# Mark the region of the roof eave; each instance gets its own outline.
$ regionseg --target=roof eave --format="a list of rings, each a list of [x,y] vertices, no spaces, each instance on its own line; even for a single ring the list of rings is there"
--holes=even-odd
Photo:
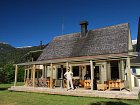
[[[128,57],[132,58],[133,57],[137,56],[137,53],[133,52],[129,53],[131,52],[127,53],[125,53],[113,54],[102,55],[92,56],[88,56],[76,57],[68,58],[54,59],[39,61],[28,62],[16,64],[13,65],[22,65],[20,66],[25,65],[34,65],[32,64],[38,65],[42,64],[43,65],[44,64],[57,63],[72,62],[83,61],[87,61],[92,60],[96,62],[97,61],[101,61],[115,59],[124,59]]]

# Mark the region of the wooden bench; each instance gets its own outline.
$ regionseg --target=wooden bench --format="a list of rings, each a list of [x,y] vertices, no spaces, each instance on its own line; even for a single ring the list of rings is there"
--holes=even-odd
[[[109,80],[109,90],[114,89],[120,89],[120,90],[124,88],[124,80],[119,80],[121,79],[117,80]]]

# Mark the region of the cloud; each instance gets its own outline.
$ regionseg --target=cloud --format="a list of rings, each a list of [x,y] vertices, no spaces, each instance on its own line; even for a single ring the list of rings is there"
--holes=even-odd
[[[132,45],[133,45],[137,44],[137,38],[136,40],[132,40]]]

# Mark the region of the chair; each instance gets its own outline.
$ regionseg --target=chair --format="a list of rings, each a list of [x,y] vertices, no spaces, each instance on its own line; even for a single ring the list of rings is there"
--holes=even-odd
[[[38,80],[38,86],[41,86],[39,87],[44,86],[43,80],[40,78]]]
[[[120,90],[124,88],[124,80],[116,79],[118,80],[109,80],[109,90],[114,89],[120,89]]]
[[[79,88],[79,82],[80,84],[79,79],[75,79],[74,78],[73,83],[74,88]]]
[[[26,79],[26,86],[32,86],[32,80],[30,79]]]
[[[84,80],[80,80],[80,84],[79,85],[80,87],[84,87]]]
[[[85,80],[84,83],[84,88],[89,89],[91,88],[91,80]]]
[[[45,78],[42,79],[43,85],[44,87],[48,87],[48,85]]]
[[[61,81],[63,80],[55,80],[55,85],[56,87],[60,87],[61,85]]]

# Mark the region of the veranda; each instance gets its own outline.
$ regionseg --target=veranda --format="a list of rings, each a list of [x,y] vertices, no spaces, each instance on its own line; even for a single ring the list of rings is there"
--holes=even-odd
[[[112,54],[114,55],[104,56],[91,56],[84,58],[86,57],[80,57],[61,59],[50,60],[44,61],[40,61],[30,62],[26,63],[16,64],[15,75],[15,81],[14,86],[9,90],[20,91],[24,91],[41,92],[53,94],[73,95],[80,96],[90,96],[113,98],[137,99],[138,97],[139,90],[137,89],[132,89],[131,81],[130,60],[130,59],[133,55],[129,54],[129,55],[124,54],[118,55]],[[72,91],[66,91],[67,86],[65,81],[66,81],[63,75],[68,68],[69,66],[73,72],[74,75],[73,79],[73,83],[76,87],[76,89]],[[25,66],[25,70],[24,81],[25,85],[22,87],[16,87],[18,71],[18,66]],[[91,78],[90,80],[86,80],[85,81],[84,76],[87,70],[88,71],[90,72]],[[39,65],[44,65],[40,68],[41,66]]]

